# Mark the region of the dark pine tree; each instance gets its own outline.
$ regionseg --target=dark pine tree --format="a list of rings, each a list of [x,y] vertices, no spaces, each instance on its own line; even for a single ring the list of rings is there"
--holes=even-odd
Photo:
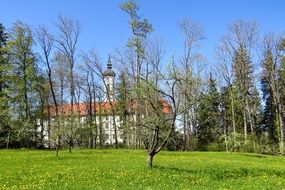
[[[262,97],[265,105],[264,106],[260,132],[267,131],[269,135],[269,139],[271,143],[275,144],[278,143],[277,126],[277,122],[276,124],[277,119],[276,110],[277,108],[274,102],[274,97],[271,85],[270,84],[270,77],[272,73],[271,72],[273,68],[276,68],[276,64],[274,63],[273,56],[271,50],[269,50],[265,52],[263,62],[262,60],[263,72],[261,80],[261,85]]]
[[[213,142],[216,142],[218,138],[219,130],[218,126],[219,108],[219,95],[217,91],[215,80],[212,77],[212,75],[210,75],[207,92],[202,94],[200,100],[198,111],[198,126],[197,130],[198,140],[198,145],[201,150],[206,150],[208,145]]]
[[[261,81],[261,88],[263,95],[264,106],[262,120],[261,124],[262,124],[259,131],[259,135],[260,134],[263,132],[267,131],[269,135],[269,139],[271,143],[275,144],[278,143],[278,140],[276,128],[276,107],[274,104],[273,96],[271,88],[267,80],[263,77]]]

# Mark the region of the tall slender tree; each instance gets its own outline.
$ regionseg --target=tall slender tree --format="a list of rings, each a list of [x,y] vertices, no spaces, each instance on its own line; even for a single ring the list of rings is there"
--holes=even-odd
[[[59,35],[55,40],[57,44],[56,46],[61,53],[65,56],[68,64],[68,79],[69,83],[70,101],[70,112],[72,117],[70,117],[70,134],[67,138],[67,142],[69,146],[69,152],[71,152],[71,148],[73,147],[73,137],[75,132],[73,128],[74,126],[74,118],[73,113],[74,115],[75,92],[75,91],[74,68],[75,64],[76,49],[79,37],[81,31],[81,27],[78,21],[74,21],[72,18],[64,16],[58,16],[58,21],[57,19],[56,25],[58,29],[60,34]]]
[[[49,87],[52,97],[54,107],[55,117],[54,115],[56,130],[56,134],[59,134],[59,129],[60,125],[59,120],[59,111],[57,97],[54,82],[54,72],[52,71],[52,67],[51,54],[54,47],[54,37],[48,30],[45,26],[39,26],[36,31],[36,39],[38,43],[42,50],[42,58],[45,64],[46,68],[47,76]],[[51,130],[50,122],[51,118],[49,118],[48,119],[49,123],[47,131],[48,133],[48,142],[50,142],[50,132]],[[59,145],[59,136],[57,136],[56,145],[56,154],[58,157]],[[49,101],[47,104],[48,108],[49,106]],[[48,146],[50,147],[50,143],[49,144]],[[50,117],[50,113],[49,116]]]
[[[197,98],[199,93],[200,83],[201,82],[200,78],[200,74],[202,70],[202,64],[204,60],[203,56],[198,51],[200,41],[203,39],[203,30],[202,26],[198,23],[186,18],[179,23],[180,30],[183,34],[184,40],[183,54],[179,62],[180,63],[182,80],[180,88],[182,96],[181,97],[184,103],[184,107],[182,107],[183,111],[183,138],[184,150],[189,150],[190,142],[190,137],[194,130],[192,129],[196,127],[196,121]]]
[[[130,0],[121,4],[120,7],[123,11],[127,13],[130,18],[129,21],[130,28],[132,32],[132,36],[128,42],[127,47],[133,52],[132,55],[131,62],[132,74],[129,76],[132,76],[134,81],[133,91],[134,93],[134,99],[136,103],[135,111],[135,129],[134,127],[135,133],[135,143],[138,148],[142,146],[141,140],[140,133],[139,129],[141,128],[141,119],[142,115],[141,114],[142,110],[141,110],[143,102],[141,96],[140,87],[141,83],[140,79],[144,74],[142,70],[146,68],[145,61],[145,54],[146,40],[148,36],[153,30],[152,26],[147,19],[140,17],[138,13],[139,8],[135,1]]]
[[[0,147],[4,147],[9,148],[9,144],[11,131],[10,121],[11,123],[11,115],[9,111],[9,102],[8,89],[10,79],[11,81],[10,73],[11,66],[8,59],[9,54],[7,45],[8,41],[8,34],[6,31],[5,27],[0,23]]]
[[[116,90],[118,105],[118,113],[120,117],[121,122],[122,120],[121,128],[123,131],[123,143],[124,147],[132,145],[131,144],[131,123],[129,118],[131,113],[131,111],[129,107],[131,101],[129,97],[130,91],[130,85],[127,78],[127,74],[123,71],[119,76],[119,80],[117,85],[116,86]]]

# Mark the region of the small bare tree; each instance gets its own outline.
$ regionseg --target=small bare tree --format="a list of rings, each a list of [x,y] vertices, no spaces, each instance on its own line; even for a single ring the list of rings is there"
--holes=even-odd
[[[142,125],[145,129],[144,136],[144,145],[147,151],[147,166],[152,168],[153,164],[153,160],[154,156],[162,150],[166,145],[169,141],[171,136],[175,130],[175,125],[177,120],[177,116],[182,113],[180,113],[180,103],[179,92],[178,87],[180,82],[180,78],[177,73],[174,65],[170,66],[170,70],[168,74],[163,74],[162,70],[157,67],[153,65],[155,69],[155,76],[158,76],[157,81],[145,78],[141,78],[143,82],[142,89],[145,92],[143,97],[146,103],[143,105],[147,107],[147,112],[143,118]]]

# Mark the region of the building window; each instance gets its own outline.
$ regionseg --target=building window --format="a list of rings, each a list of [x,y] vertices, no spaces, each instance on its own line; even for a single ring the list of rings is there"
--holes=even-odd
[[[108,128],[108,123],[105,123],[105,128],[108,129],[109,127]]]
[[[115,134],[113,134],[113,139],[115,139]]]

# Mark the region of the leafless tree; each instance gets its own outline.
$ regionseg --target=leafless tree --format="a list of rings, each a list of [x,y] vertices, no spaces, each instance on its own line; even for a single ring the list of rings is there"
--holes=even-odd
[[[51,66],[51,57],[52,49],[54,46],[54,38],[53,36],[48,30],[45,26],[39,26],[36,31],[36,37],[37,41],[41,48],[43,53],[43,59],[47,68],[46,70],[48,78],[48,81],[52,97],[55,110],[55,122],[57,134],[59,135],[59,128],[60,124],[58,119],[59,115],[58,104],[54,87],[53,80],[54,80],[53,76],[53,72]],[[57,136],[56,145],[56,156],[58,156],[59,144],[59,136]],[[50,140],[50,118],[49,118],[48,117],[48,134]],[[48,104],[48,108],[49,116],[50,117],[50,111],[49,106]]]
[[[232,61],[228,54],[227,50],[223,49],[223,47],[217,47],[216,52],[216,58],[215,56],[218,66],[216,72],[220,81],[220,84],[223,85],[229,86],[231,103],[231,114],[232,130],[230,130],[234,133],[236,133],[236,117],[235,119],[236,112],[234,104],[235,106],[234,87],[234,74],[232,68],[233,68],[232,63]]]
[[[65,55],[68,65],[68,76],[69,84],[70,98],[71,110],[71,114],[73,114],[73,109],[75,97],[75,87],[74,74],[75,56],[76,48],[80,32],[81,32],[81,28],[79,23],[71,18],[64,16],[58,16],[57,21],[55,24],[59,32],[59,34],[57,38],[55,38],[56,44],[57,49]],[[71,152],[72,144],[73,139],[68,139],[69,149],[70,153]],[[71,126],[73,125],[71,121]]]
[[[184,53],[179,61],[181,70],[181,74],[183,77],[183,82],[181,82],[180,91],[181,89],[181,97],[184,103],[183,112],[183,136],[184,150],[189,150],[189,142],[192,129],[195,125],[195,116],[195,111],[196,101],[195,97],[199,97],[197,95],[199,91],[198,89],[200,85],[200,72],[202,71],[202,67],[201,63],[203,63],[204,59],[202,55],[197,51],[199,47],[199,43],[203,38],[203,31],[202,26],[198,23],[186,18],[179,23],[179,27],[184,37],[184,48],[183,46]]]

